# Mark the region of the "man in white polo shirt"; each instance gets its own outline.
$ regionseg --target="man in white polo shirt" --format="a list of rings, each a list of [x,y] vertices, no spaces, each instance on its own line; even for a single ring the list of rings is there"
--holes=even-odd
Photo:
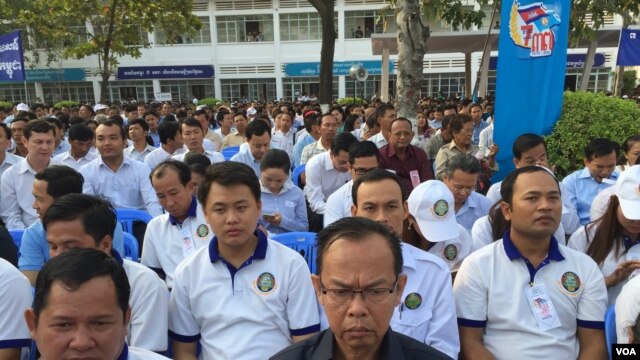
[[[434,255],[421,250],[403,241],[401,246],[403,261],[402,273],[407,275],[407,282],[402,294],[400,306],[396,307],[390,323],[392,329],[431,346],[456,359],[460,346],[456,322],[455,307],[451,285],[451,277],[449,269],[445,263]],[[400,180],[395,174],[383,169],[375,169],[363,175],[354,181],[352,192],[353,205],[352,210],[353,216],[368,218],[386,226],[394,232],[399,238],[403,231],[403,224],[408,215],[408,210],[406,201],[407,195]]]
[[[112,248],[112,241],[116,224],[116,218],[115,211],[110,203],[103,199],[93,196],[81,194],[68,194],[57,199],[45,212],[42,222],[47,235],[51,258],[55,257],[72,249],[81,248],[93,248],[110,255],[124,267],[131,287],[131,296],[129,300],[131,308],[131,320],[128,326],[129,330],[126,338],[127,344],[153,351],[162,352],[167,349],[168,296],[165,284],[153,271],[142,265],[122,258],[120,254]]]
[[[561,359],[606,359],[607,353],[604,336],[604,318],[607,302],[607,293],[602,274],[595,262],[586,255],[561,245],[552,235],[560,222],[562,203],[558,182],[546,169],[536,166],[527,166],[515,170],[504,179],[501,188],[501,209],[506,220],[510,222],[510,229],[501,240],[496,241],[471,254],[462,264],[455,279],[454,289],[460,334],[462,357],[478,359],[546,358]]]
[[[32,299],[31,287],[27,278],[23,275],[10,263],[4,259],[0,259],[0,289],[4,289],[0,293],[0,336],[0,359],[20,359],[21,348],[28,348],[31,343],[28,329],[23,319],[23,312],[31,307]]]
[[[173,159],[180,161],[184,161],[185,152],[192,151],[207,156],[212,163],[215,163],[225,161],[224,156],[220,153],[216,151],[207,150],[204,145],[204,141],[205,141],[203,128],[201,123],[192,118],[186,118],[181,124],[182,138],[188,151],[172,156]]]
[[[198,198],[203,207],[206,218],[216,235],[207,247],[201,248],[178,266],[175,273],[169,311],[169,334],[173,341],[174,357],[182,359],[195,359],[198,340],[202,346],[201,359],[265,359],[294,342],[307,338],[319,331],[318,307],[310,277],[308,266],[299,254],[283,245],[267,239],[262,231],[256,230],[261,211],[260,184],[252,169],[245,164],[228,161],[211,165],[199,189]]]
[[[192,194],[195,183],[191,181],[191,173],[189,168],[185,163],[174,160],[167,160],[156,167],[151,174],[151,181],[160,202],[167,213],[156,217],[149,222],[145,234],[141,262],[155,271],[165,280],[168,288],[172,288],[174,272],[179,263],[198,249],[209,244],[213,234],[205,219],[201,206]]]
[[[182,138],[181,127],[179,123],[174,121],[165,121],[158,126],[158,131],[160,142],[160,147],[154,150],[144,158],[144,163],[148,165],[150,169],[154,169],[158,164],[174,155],[175,155],[185,152],[183,140]]]
[[[91,151],[93,144],[94,135],[93,130],[83,123],[79,123],[70,127],[68,135],[70,147],[69,151],[64,152],[54,157],[53,160],[60,163],[78,170],[83,166],[87,164],[96,158],[97,154]]]

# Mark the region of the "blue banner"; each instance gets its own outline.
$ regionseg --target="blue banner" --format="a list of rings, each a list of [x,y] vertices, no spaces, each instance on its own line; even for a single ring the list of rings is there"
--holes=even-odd
[[[501,12],[501,28],[499,42],[499,57],[496,80],[495,121],[494,140],[500,148],[497,158],[501,170],[494,179],[501,179],[513,169],[512,144],[517,137],[524,133],[549,134],[561,114],[565,75],[567,63],[568,34],[571,0],[557,0],[531,1],[503,0]]]
[[[214,77],[214,67],[210,65],[177,65],[175,66],[158,66],[136,67],[118,67],[117,78],[119,80],[155,79],[208,79]]]
[[[382,75],[382,61],[371,60],[373,61],[334,61],[333,66],[333,76],[342,76],[349,75],[349,71],[352,65],[361,65],[366,69],[369,75]],[[302,76],[316,77],[320,75],[320,62],[307,62],[305,63],[291,63],[285,64],[284,69],[285,76],[291,77]],[[393,73],[393,62],[389,60],[389,72]]]
[[[0,36],[0,81],[25,81],[22,41],[20,31],[17,31]]]
[[[568,54],[566,64],[567,68],[583,68],[586,62],[586,54]],[[602,53],[595,53],[594,58],[593,67],[601,67],[605,66],[605,55]],[[489,69],[491,71],[495,71],[497,68],[497,56],[493,56],[490,58]]]
[[[640,30],[622,29],[620,36],[620,40],[618,52],[617,65],[620,66],[636,66],[640,65]]]

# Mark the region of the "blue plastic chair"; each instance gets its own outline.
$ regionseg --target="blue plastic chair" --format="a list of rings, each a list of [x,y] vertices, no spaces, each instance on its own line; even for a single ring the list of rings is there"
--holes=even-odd
[[[228,147],[222,150],[221,153],[225,159],[225,160],[229,161],[231,158],[232,157],[238,153],[240,149],[240,146],[231,146],[233,147]]]
[[[273,235],[271,239],[291,248],[301,254],[307,263],[311,273],[315,273],[316,269],[316,233],[312,232],[290,232]]]
[[[20,256],[20,252],[21,242],[23,235],[25,231],[24,229],[15,229],[13,230],[9,230],[9,232],[15,245],[17,249],[17,253],[18,259]]]
[[[124,232],[124,252],[123,257],[132,261],[137,262],[139,261],[139,248],[137,239],[131,234],[127,232]]]
[[[299,178],[301,174],[305,171],[306,163],[305,164],[297,165],[299,166],[295,167],[291,175],[293,183],[297,186],[299,186]]]
[[[152,218],[152,216],[146,212],[141,210],[131,209],[116,209],[117,220],[121,223],[124,232],[127,233],[133,234],[133,222],[137,220],[137,221],[141,221],[147,224]]]
[[[605,317],[605,335],[608,354],[610,359],[612,358],[612,344],[617,343],[616,325],[615,316],[615,304],[610,306],[606,312]]]

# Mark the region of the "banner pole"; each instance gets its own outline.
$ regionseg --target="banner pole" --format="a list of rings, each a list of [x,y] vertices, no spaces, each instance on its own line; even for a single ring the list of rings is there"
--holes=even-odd
[[[29,96],[27,87],[27,83],[26,80],[22,83],[24,83],[25,94],[26,100],[26,104],[29,105]]]

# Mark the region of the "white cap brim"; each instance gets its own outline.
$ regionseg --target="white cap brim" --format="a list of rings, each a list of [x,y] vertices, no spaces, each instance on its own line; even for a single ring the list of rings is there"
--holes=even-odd
[[[456,239],[460,236],[458,224],[454,216],[446,221],[442,221],[432,222],[423,220],[416,218],[420,231],[428,242],[442,242]]]

